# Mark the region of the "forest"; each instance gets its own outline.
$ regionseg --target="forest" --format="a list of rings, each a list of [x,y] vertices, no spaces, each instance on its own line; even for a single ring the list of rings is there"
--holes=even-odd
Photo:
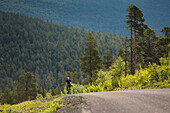
[[[71,94],[119,90],[131,90],[153,88],[170,88],[170,27],[165,26],[161,31],[164,36],[157,36],[155,31],[148,27],[149,25],[144,24],[145,20],[142,11],[135,5],[131,4],[127,9],[127,13],[125,22],[130,33],[130,37],[124,37],[120,35],[107,33],[107,34],[100,32],[93,32],[78,28],[67,27],[62,25],[54,24],[51,22],[44,22],[43,20],[36,18],[30,18],[16,14],[0,12],[1,34],[0,40],[1,42],[0,48],[1,56],[0,60],[1,60],[0,84],[2,89],[0,89],[1,103],[15,104],[24,101],[59,95],[67,94],[65,84],[66,77],[70,76],[73,83],[71,90]]]
[[[95,31],[95,32],[99,30],[106,33],[116,33],[124,35],[127,35],[128,33],[125,29],[126,24],[123,21],[127,18],[125,17],[126,13],[126,9],[128,5],[133,3],[143,10],[147,19],[146,23],[150,25],[156,32],[158,35],[162,35],[160,30],[165,26],[170,24],[169,21],[169,16],[166,14],[169,14],[169,6],[166,4],[170,4],[169,0],[164,0],[163,2],[160,0],[150,0],[148,3],[148,0],[92,0],[39,0],[1,0],[0,3],[0,10],[7,12],[10,12],[22,14],[32,17],[35,17],[42,18],[45,20],[50,20],[54,23],[61,24],[63,24],[67,26],[78,26],[87,30],[91,30]]]
[[[45,83],[45,89],[49,90],[50,89],[57,86],[57,81],[61,84],[63,77],[66,73],[66,71],[71,71],[75,70],[78,74],[78,79],[81,84],[80,67],[79,62],[80,56],[83,56],[84,45],[86,41],[87,36],[90,31],[85,30],[79,28],[67,27],[63,25],[53,24],[50,22],[45,22],[41,19],[35,18],[31,18],[17,14],[5,13],[1,11],[0,14],[0,24],[1,28],[0,33],[0,64],[0,85],[3,91],[7,84],[12,90],[18,82],[20,76],[26,72],[30,72],[34,74],[38,78],[38,82],[41,86],[43,79]],[[98,44],[98,48],[101,55],[104,55],[106,50],[110,50],[112,54],[115,58],[118,53],[118,50],[121,46],[122,41],[123,43],[124,37],[117,34],[113,34],[109,33],[105,34],[99,31],[94,33],[94,35]]]

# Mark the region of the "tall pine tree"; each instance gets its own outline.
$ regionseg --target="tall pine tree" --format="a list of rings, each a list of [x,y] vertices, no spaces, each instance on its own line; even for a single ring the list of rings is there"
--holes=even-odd
[[[132,4],[127,8],[127,10],[128,14],[126,15],[127,19],[127,21],[125,21],[129,26],[131,34],[131,74],[135,74],[136,62],[136,36],[138,36],[138,37],[142,35],[144,30],[145,25],[142,23],[146,20],[143,18],[143,14],[141,10],[136,6]],[[133,57],[133,67],[132,64],[132,55]],[[134,43],[132,46],[132,42]],[[132,49],[133,47],[133,51]]]
[[[84,56],[80,58],[81,62],[81,69],[84,73],[88,74],[89,80],[91,81],[89,81],[92,85],[92,80],[93,72],[95,72],[97,70],[101,69],[102,65],[102,62],[101,57],[98,50],[97,45],[95,38],[94,38],[92,33],[89,33],[88,37],[87,38],[87,43],[86,41]]]

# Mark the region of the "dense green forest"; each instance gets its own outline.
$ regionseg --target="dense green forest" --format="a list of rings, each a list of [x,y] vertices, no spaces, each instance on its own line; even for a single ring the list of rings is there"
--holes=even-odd
[[[157,36],[155,31],[150,28],[144,23],[145,21],[143,12],[135,5],[131,4],[127,9],[127,13],[125,22],[130,33],[130,37],[125,37],[115,34],[105,34],[99,31],[94,33],[83,29],[67,27],[62,25],[54,24],[51,22],[45,22],[41,19],[23,16],[16,14],[0,12],[0,21],[1,27],[0,34],[0,62],[1,60],[0,69],[1,69],[0,74],[0,102],[3,104],[15,104],[24,101],[59,95],[67,94],[65,83],[66,77],[70,76],[73,82],[71,90],[71,94],[80,93],[99,92],[103,91],[122,90],[142,89],[151,88],[170,88],[170,27],[166,27],[162,28],[163,37],[161,36]],[[3,108],[7,105],[4,105],[0,106],[0,110],[5,111],[9,109]],[[20,107],[15,109],[16,106],[12,106],[8,105],[11,108],[15,110],[20,110]],[[63,105],[58,105],[58,107],[62,107]],[[22,107],[22,104],[18,105]]]
[[[170,1],[168,0],[163,0],[165,1],[159,0],[146,0],[1,0],[0,3],[0,10],[7,12],[10,12],[22,14],[32,17],[36,17],[50,20],[55,23],[59,24],[63,24],[69,26],[79,26],[80,28],[84,28],[88,30],[91,30],[96,31],[100,30],[106,33],[110,32],[113,33],[118,33],[123,35],[127,35],[128,33],[125,29],[126,24],[122,22],[127,18],[125,17],[126,13],[126,9],[128,5],[133,3],[134,4],[141,8],[145,14],[145,18],[147,19],[146,24],[148,24],[156,31],[158,35],[162,35],[161,33],[161,29],[165,26],[170,25],[170,18],[168,14],[170,13],[169,7]]]
[[[0,85],[3,90],[7,85],[12,89],[18,84],[19,76],[24,74],[26,72],[32,72],[38,79],[38,84],[41,85],[44,79],[45,89],[49,90],[50,89],[57,86],[57,82],[61,83],[66,71],[71,71],[75,70],[77,72],[79,81],[81,84],[80,71],[80,66],[79,62],[80,58],[83,54],[84,46],[86,42],[86,38],[90,31],[78,28],[67,27],[63,25],[54,24],[51,22],[46,22],[41,19],[35,18],[31,18],[17,14],[7,13],[0,11]],[[99,52],[101,56],[104,56],[106,50],[110,50],[112,54],[115,58],[121,45],[124,40],[123,36],[116,34],[111,34],[109,33],[105,34],[101,31],[93,33],[93,34],[97,41],[98,45]]]

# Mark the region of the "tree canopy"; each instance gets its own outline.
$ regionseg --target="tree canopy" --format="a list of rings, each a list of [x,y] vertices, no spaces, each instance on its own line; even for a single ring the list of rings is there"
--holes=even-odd
[[[89,81],[92,85],[92,80],[93,72],[102,68],[102,62],[101,57],[98,50],[96,41],[92,33],[88,33],[90,34],[88,35],[85,47],[85,51],[83,57],[80,58],[81,62],[81,69],[84,73],[88,74],[89,78],[90,81]]]
[[[54,24],[51,22],[46,22],[41,19],[35,18],[31,18],[17,14],[7,13],[0,11],[0,55],[0,85],[3,91],[7,84],[10,88],[14,88],[17,84],[20,75],[22,75],[26,72],[30,72],[37,76],[39,85],[44,79],[44,86],[46,90],[50,89],[57,86],[57,81],[61,85],[63,77],[67,71],[71,71],[74,69],[78,76],[78,80],[80,77],[80,68],[79,59],[83,54],[85,42],[86,38],[90,32],[90,31],[82,29],[75,27],[69,27],[62,25]],[[118,48],[121,48],[121,43],[124,38],[123,36],[117,34],[105,33],[99,31],[94,33],[93,34],[98,44],[98,49],[100,54],[103,55],[107,49],[111,50],[111,55],[116,56],[118,52]]]

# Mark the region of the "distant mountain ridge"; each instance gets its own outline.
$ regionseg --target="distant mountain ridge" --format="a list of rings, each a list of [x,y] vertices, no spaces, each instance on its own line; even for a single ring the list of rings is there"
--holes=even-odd
[[[54,23],[63,24],[67,26],[76,26],[87,29],[95,31],[99,31],[99,30],[107,33],[109,32],[114,33],[114,32],[125,35],[129,35],[129,32],[125,30],[126,25],[127,26],[124,22],[126,19],[125,15],[127,14],[126,9],[130,4],[134,4],[142,10],[144,14],[144,18],[146,19],[146,24],[157,32],[158,35],[162,35],[161,30],[164,26],[170,26],[170,9],[169,11],[170,1],[168,0],[28,0],[1,0],[0,3],[0,10],[4,11],[17,13],[40,18],[47,19],[53,22]]]

